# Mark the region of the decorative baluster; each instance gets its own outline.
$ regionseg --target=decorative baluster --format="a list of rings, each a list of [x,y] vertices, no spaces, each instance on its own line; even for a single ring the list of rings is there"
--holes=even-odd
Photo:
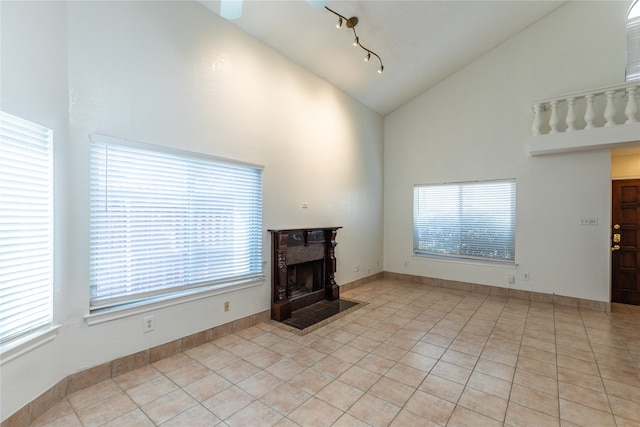
[[[604,116],[606,120],[605,127],[613,126],[616,124],[614,120],[616,113],[615,107],[613,103],[615,91],[607,91],[605,93],[607,100],[606,108],[605,109]]]
[[[601,126],[610,127],[626,124],[640,124],[640,83],[635,82],[630,84],[620,85],[591,92],[585,92],[581,94],[568,95],[564,98],[559,97],[553,100],[543,101],[532,105],[533,115],[533,122],[531,128],[532,136],[539,136],[545,133],[551,134],[576,131],[580,129],[594,129]],[[582,106],[581,101],[584,96],[585,103],[583,118],[579,112]],[[564,106],[565,101],[567,105],[565,115]],[[584,127],[580,126],[583,119]]]
[[[568,132],[576,130],[575,126],[574,126],[576,121],[575,108],[575,103],[576,99],[574,98],[570,98],[566,100],[568,105],[568,110],[565,122],[566,122],[567,126],[566,132],[567,131]]]
[[[533,135],[541,135],[542,120],[541,117],[542,105],[540,104],[535,104],[533,108],[534,112],[534,118],[532,127],[532,131]]]
[[[559,120],[557,112],[557,107],[558,101],[552,101],[551,104],[551,112],[549,122],[550,128],[550,133],[558,133],[557,124],[558,126]]]
[[[625,112],[627,119],[625,123],[628,124],[632,123],[636,123],[639,121],[635,117],[638,111],[638,108],[635,97],[636,87],[630,87],[626,89],[628,99],[626,107]]]
[[[593,105],[594,98],[595,94],[590,94],[585,96],[586,100],[586,108],[585,112],[584,119],[586,123],[585,129],[590,129],[595,128],[594,122],[595,118],[595,111]]]

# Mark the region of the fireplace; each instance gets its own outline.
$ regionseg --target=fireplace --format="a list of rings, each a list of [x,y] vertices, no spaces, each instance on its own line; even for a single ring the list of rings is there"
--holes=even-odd
[[[323,260],[314,260],[316,261],[305,262],[288,266],[287,269],[287,288],[286,292],[290,299],[293,300],[311,293],[324,289],[324,264]]]
[[[307,306],[323,300],[333,301],[339,299],[339,287],[335,281],[336,262],[335,251],[337,230],[342,227],[328,227],[326,228],[289,229],[269,230],[272,237],[272,273],[271,316],[273,320],[282,321],[291,318],[292,311],[298,310]]]

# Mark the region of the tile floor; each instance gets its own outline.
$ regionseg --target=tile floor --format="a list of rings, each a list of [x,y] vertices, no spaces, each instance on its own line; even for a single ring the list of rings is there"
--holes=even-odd
[[[617,305],[608,313],[381,279],[343,294],[347,298],[365,301],[369,304],[301,337],[270,323],[263,323],[69,395],[33,423],[39,426],[306,426],[579,426],[640,426],[640,307]]]

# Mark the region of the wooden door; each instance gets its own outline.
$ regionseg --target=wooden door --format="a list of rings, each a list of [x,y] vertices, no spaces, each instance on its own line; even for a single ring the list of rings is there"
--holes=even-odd
[[[640,305],[640,252],[638,246],[640,242],[640,179],[635,180],[612,180],[612,226],[611,233],[612,263],[612,302]]]

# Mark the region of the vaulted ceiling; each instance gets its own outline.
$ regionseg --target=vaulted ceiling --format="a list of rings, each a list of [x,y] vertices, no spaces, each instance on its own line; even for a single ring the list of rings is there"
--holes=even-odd
[[[363,60],[367,52],[353,46],[353,31],[344,26],[340,30],[336,28],[337,17],[323,8],[312,7],[312,1],[298,0],[277,1],[265,0],[243,0],[241,18],[229,21],[239,28],[382,115],[386,115],[562,5],[565,1],[487,1],[483,0],[463,1],[376,1],[327,1],[326,5],[347,18],[353,16],[359,19],[356,30],[362,44],[377,53],[384,63],[384,74],[378,74],[379,61],[374,57],[367,63]],[[220,12],[220,0],[200,2],[216,14]]]

